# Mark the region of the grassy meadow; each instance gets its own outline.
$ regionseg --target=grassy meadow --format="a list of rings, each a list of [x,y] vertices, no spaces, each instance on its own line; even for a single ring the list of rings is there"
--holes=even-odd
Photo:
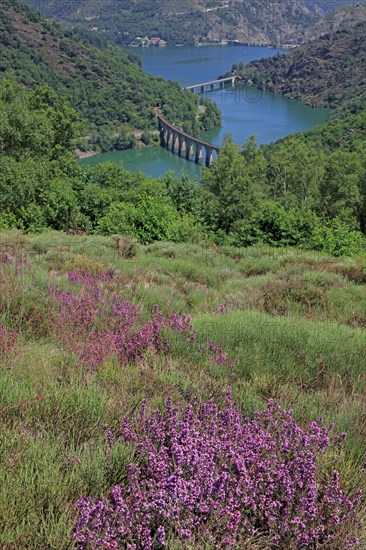
[[[115,428],[124,417],[135,418],[145,398],[149,408],[163,408],[168,397],[183,406],[197,399],[222,404],[230,387],[234,402],[245,415],[251,416],[273,397],[282,407],[292,409],[300,425],[322,416],[327,424],[334,422],[334,433],[348,433],[344,445],[326,452],[318,468],[328,476],[335,469],[339,470],[345,492],[351,494],[357,486],[366,490],[366,480],[361,471],[366,448],[366,261],[362,259],[343,259],[291,249],[257,248],[240,249],[158,242],[132,251],[123,241],[110,237],[68,235],[55,232],[27,236],[15,231],[0,233],[0,326],[17,334],[15,345],[4,345],[0,357],[0,549],[72,549],[72,533],[76,519],[75,502],[83,496],[100,496],[125,479],[124,466],[135,458],[131,446],[121,443],[113,446],[111,455],[106,456],[105,426]],[[190,316],[198,337],[188,345],[180,333],[171,334],[169,350],[155,353],[150,350],[137,360],[124,365],[111,355],[95,369],[79,362],[78,356],[68,344],[74,337],[71,319],[63,318],[63,326],[55,325],[56,307],[50,287],[66,293],[75,286],[66,275],[73,271],[78,273],[109,274],[103,286],[141,307],[142,315],[153,313],[156,304],[164,316],[176,312]],[[212,360],[207,343],[212,340],[227,354],[229,366]],[[360,526],[361,549],[366,547],[365,526]],[[247,548],[262,548],[254,543]]]

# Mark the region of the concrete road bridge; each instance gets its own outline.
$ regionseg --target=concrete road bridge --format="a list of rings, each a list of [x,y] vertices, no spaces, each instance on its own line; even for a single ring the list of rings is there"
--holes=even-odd
[[[236,80],[240,80],[240,77],[236,75],[237,76],[232,76],[225,78],[210,81],[189,86],[184,89],[190,90],[196,93],[202,93],[206,91],[210,91],[213,89],[219,89],[225,86],[226,83],[230,83],[234,88]]]
[[[184,156],[187,160],[191,160],[198,164],[203,163],[208,167],[209,167],[213,159],[214,153],[218,155],[220,151],[220,147],[206,142],[198,138],[191,136],[172,124],[162,116],[162,115],[158,109],[157,113],[160,135],[161,145],[172,151],[180,156]],[[202,154],[204,150],[205,155]]]

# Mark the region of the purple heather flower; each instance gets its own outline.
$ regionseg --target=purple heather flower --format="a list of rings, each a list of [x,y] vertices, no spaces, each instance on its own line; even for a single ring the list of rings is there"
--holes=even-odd
[[[75,541],[78,549],[98,548],[97,541],[111,533],[117,533],[116,538],[109,535],[108,542],[116,540],[123,546],[144,550],[153,550],[154,544],[165,545],[169,531],[183,541],[190,539],[199,540],[203,532],[206,540],[215,548],[238,546],[250,536],[259,531],[283,549],[293,545],[304,548],[322,545],[339,533],[345,548],[350,541],[356,544],[353,535],[349,541],[344,534],[348,527],[357,527],[357,508],[360,504],[360,491],[351,499],[344,494],[340,486],[339,474],[335,471],[330,482],[320,477],[317,467],[318,459],[330,443],[329,430],[320,422],[310,422],[307,427],[299,427],[290,411],[282,410],[277,403],[270,401],[266,410],[256,413],[253,421],[243,417],[234,407],[228,394],[225,407],[221,410],[213,403],[196,403],[181,410],[174,406],[171,399],[167,399],[165,412],[153,411],[148,415],[145,402],[135,426],[125,419],[121,424],[124,441],[134,445],[136,462],[127,466],[125,483],[114,487],[106,499],[83,498],[78,504],[79,517],[75,532]]]

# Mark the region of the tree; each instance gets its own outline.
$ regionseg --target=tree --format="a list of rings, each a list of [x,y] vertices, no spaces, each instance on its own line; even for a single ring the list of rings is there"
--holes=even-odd
[[[319,200],[317,208],[318,212],[327,218],[332,219],[337,217],[346,221],[349,223],[351,219],[355,220],[361,204],[361,173],[363,169],[357,154],[339,149],[329,155],[325,161],[324,166],[324,172],[319,185]]]
[[[166,187],[168,195],[176,209],[181,213],[189,213],[198,214],[199,210],[199,204],[200,188],[196,181],[190,180],[188,176],[184,175],[178,178],[173,172],[168,172],[162,179],[162,181]]]
[[[108,235],[118,233],[122,235],[129,235],[137,238],[141,243],[145,244],[157,240],[162,240],[167,239],[170,232],[170,227],[178,221],[179,215],[167,198],[164,202],[161,198],[153,197],[145,197],[136,205],[129,203],[123,203],[119,202],[111,204],[104,217],[99,220],[97,228],[98,232]]]
[[[18,160],[26,156],[38,157],[57,158],[70,149],[77,130],[77,116],[74,110],[70,108],[64,100],[57,97],[55,93],[46,85],[31,91],[12,78],[0,80],[0,153],[7,154]]]
[[[298,137],[290,137],[278,143],[273,151],[268,155],[268,170],[267,179],[270,196],[275,200],[280,200],[286,207],[295,206],[306,206],[308,209],[312,207],[317,196],[318,183],[322,176],[322,158],[321,154],[317,152],[313,146],[307,145]]]
[[[248,175],[252,178],[253,182],[257,185],[258,189],[263,189],[266,179],[266,173],[267,163],[262,149],[258,147],[255,135],[250,135],[247,140],[242,147],[242,154],[245,160],[246,167]]]
[[[232,225],[236,220],[247,218],[256,207],[260,196],[259,187],[253,176],[248,168],[248,159],[243,155],[238,146],[234,144],[231,135],[225,136],[224,143],[219,155],[213,162],[211,169],[204,170],[202,184],[204,189],[213,195],[217,201],[217,228],[229,232]]]

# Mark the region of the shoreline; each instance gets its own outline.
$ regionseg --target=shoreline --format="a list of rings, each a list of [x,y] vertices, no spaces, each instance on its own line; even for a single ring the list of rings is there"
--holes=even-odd
[[[95,150],[82,151],[79,149],[75,149],[74,152],[78,160],[82,160],[96,156],[108,152],[114,152],[119,150],[117,149],[113,149],[110,151],[93,151]],[[135,146],[124,150],[130,150],[139,149],[150,148],[156,146],[158,146],[158,144],[151,144],[147,145],[143,143],[140,141],[141,142],[137,142]]]
[[[140,143],[134,147],[126,149],[121,150],[117,149],[113,149],[109,151],[82,151],[78,149],[74,150],[76,156],[78,161],[108,153],[112,153],[120,151],[131,151],[145,149],[149,148],[150,149],[157,147],[160,147],[160,145],[155,143],[156,144],[150,144],[148,145]]]
[[[178,48],[186,46],[191,47],[203,47],[218,46],[222,47],[233,46],[258,47],[263,47],[277,49],[291,49],[299,47],[302,44],[277,44],[265,43],[243,42],[245,41],[233,41],[211,42],[201,42],[189,44],[171,44],[167,43],[164,47]],[[151,48],[158,48],[158,46],[154,45],[147,46],[135,45],[129,44],[123,47],[136,49]]]
[[[87,158],[89,158],[95,156],[99,154],[99,152],[90,150],[86,151],[83,151],[79,149],[75,149],[74,152],[79,161],[80,160]]]

